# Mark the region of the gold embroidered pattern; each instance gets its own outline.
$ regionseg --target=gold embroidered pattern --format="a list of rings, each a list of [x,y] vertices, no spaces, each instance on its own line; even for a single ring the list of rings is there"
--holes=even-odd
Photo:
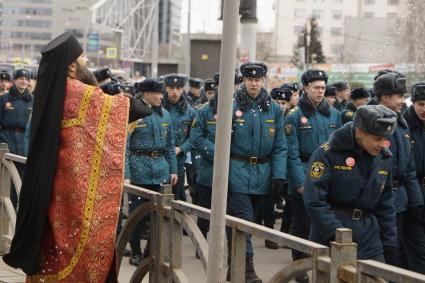
[[[84,124],[87,113],[92,95],[93,95],[95,88],[94,86],[87,86],[84,93],[82,101],[77,118],[62,120],[62,128],[69,128],[75,126],[80,126]]]
[[[56,274],[43,276],[41,275],[31,276],[31,279],[42,282],[55,282],[59,280],[62,280],[69,276],[77,264],[83,252],[88,240],[89,236],[92,219],[93,209],[96,198],[96,192],[99,180],[101,162],[103,155],[104,140],[106,133],[107,125],[113,102],[113,97],[106,95],[102,111],[96,136],[95,150],[93,155],[88,186],[87,198],[85,203],[82,229],[80,238],[75,253],[72,257],[67,267]]]

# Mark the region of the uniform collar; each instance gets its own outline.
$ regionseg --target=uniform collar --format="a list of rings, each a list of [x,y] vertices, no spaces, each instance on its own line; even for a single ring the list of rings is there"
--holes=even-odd
[[[338,152],[345,151],[355,151],[359,152],[362,149],[356,144],[355,138],[353,122],[348,122],[339,129],[334,132],[330,137],[329,144],[329,150]],[[384,148],[381,153],[384,158],[388,158],[392,156],[391,152],[388,148]]]
[[[162,103],[164,108],[170,111],[172,107],[175,107],[180,114],[184,114],[187,110],[188,108],[188,104],[184,96],[184,94],[182,94],[178,102],[174,104],[169,100],[168,93],[165,93],[164,96]]]
[[[151,107],[153,111],[154,111],[159,115],[162,117],[163,115],[163,111],[162,106],[153,106]]]
[[[29,89],[25,89],[25,91],[21,93],[19,91],[14,84],[11,89],[9,91],[9,98],[12,100],[17,100],[18,98],[22,98],[27,101],[31,101],[31,95],[28,90]]]
[[[252,108],[255,101],[256,103],[257,101],[258,107],[259,107],[261,111],[269,111],[271,104],[271,98],[268,94],[266,90],[262,88],[259,95],[254,99],[251,98],[248,94],[245,86],[244,86],[236,92],[235,96],[235,100],[238,106],[238,109],[244,112]]]
[[[348,102],[346,106],[346,109],[353,112],[356,112],[357,108],[354,104],[355,103],[349,102]]]
[[[322,100],[319,105],[315,108],[309,100],[306,93],[303,93],[300,100],[299,105],[299,107],[307,118],[311,117],[317,109],[320,112],[326,116],[330,116],[330,107],[328,103],[327,103],[325,99]]]

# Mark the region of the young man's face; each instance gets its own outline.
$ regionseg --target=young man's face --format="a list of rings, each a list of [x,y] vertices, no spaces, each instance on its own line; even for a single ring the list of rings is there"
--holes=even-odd
[[[421,121],[425,121],[425,100],[421,100],[413,103],[413,107],[416,114]]]
[[[316,104],[318,104],[323,100],[326,89],[326,85],[325,81],[321,81],[317,80],[319,81],[314,81],[312,82],[306,86],[305,87],[305,92],[306,92],[309,99]]]
[[[333,106],[334,105],[336,101],[336,97],[334,96],[329,96],[325,97],[329,105]]]
[[[379,103],[398,113],[400,113],[405,99],[403,94],[394,94],[390,95],[384,95],[380,98]]]
[[[286,112],[286,111],[288,108],[288,104],[286,100],[274,100],[280,107],[282,111]]]
[[[257,96],[260,92],[263,86],[264,79],[262,78],[250,77],[246,77],[245,76],[244,81],[246,88],[247,91],[250,96]]]
[[[366,151],[371,155],[373,156],[377,156],[385,146],[385,144],[388,139],[383,137],[370,134],[356,128],[355,133],[356,140],[360,147],[364,149]]]
[[[342,100],[346,101],[349,100],[350,96],[350,90],[349,88],[338,92],[337,91],[337,96],[339,96]]]
[[[14,83],[17,89],[21,92],[28,88],[29,80],[27,77],[20,77],[16,79],[15,78]]]
[[[294,107],[298,105],[300,97],[299,99],[299,92],[294,92],[291,97],[290,103],[292,107]]]
[[[157,107],[161,106],[161,102],[163,98],[163,94],[160,92],[145,92],[143,96],[143,100],[147,103],[152,106]]]
[[[213,90],[208,90],[210,91],[205,91],[205,94],[209,102],[213,97],[214,97],[215,93]]]
[[[369,98],[361,98],[353,100],[353,104],[357,107],[363,106],[367,104],[369,100]]]
[[[182,95],[184,90],[183,87],[177,86],[166,86],[166,91],[168,95],[168,97],[172,103],[177,103],[180,99]]]
[[[190,88],[190,92],[196,96],[197,97],[199,97],[201,93],[201,89],[200,88],[192,87]]]

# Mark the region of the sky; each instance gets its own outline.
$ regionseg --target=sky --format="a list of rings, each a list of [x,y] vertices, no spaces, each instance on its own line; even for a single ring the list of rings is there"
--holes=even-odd
[[[222,33],[222,21],[218,21],[220,13],[221,0],[191,0],[191,33]],[[274,0],[257,0],[258,31],[271,31],[274,23],[274,15],[273,6]],[[181,33],[187,33],[188,8],[188,4],[189,0],[182,0],[182,12]]]

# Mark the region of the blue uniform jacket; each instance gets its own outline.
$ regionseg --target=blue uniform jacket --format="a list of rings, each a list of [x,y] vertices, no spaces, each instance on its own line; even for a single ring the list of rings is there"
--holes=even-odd
[[[270,162],[262,164],[250,164],[244,161],[230,159],[229,184],[231,191],[242,193],[260,195],[267,194],[270,188],[271,180],[276,179],[286,179],[287,165],[287,145],[285,136],[283,130],[283,116],[280,108],[263,89],[255,100],[251,99],[247,93],[244,86],[235,95],[233,106],[233,129],[230,152],[234,155],[249,157],[263,157],[270,158]]]
[[[194,147],[196,151],[200,156],[200,162],[199,166],[200,170],[198,172],[196,182],[204,186],[212,187],[213,171],[215,145],[216,123],[216,96],[198,110],[191,133],[191,137],[193,140]]]
[[[288,158],[289,194],[301,198],[300,194],[296,192],[296,188],[303,185],[307,168],[307,163],[314,150],[327,141],[332,133],[341,126],[340,121],[340,114],[336,109],[332,107],[324,100],[320,103],[318,107],[314,108],[308,99],[306,94],[303,94],[301,98],[298,106],[289,111],[285,123],[285,132],[288,142]]]
[[[392,161],[392,175],[394,181],[397,181],[402,185],[395,189],[394,196],[394,200],[397,213],[405,211],[407,206],[412,207],[423,205],[424,203],[423,197],[416,176],[416,170],[412,148],[411,134],[405,119],[399,114],[398,116],[397,127],[394,133],[390,138],[390,150],[393,154]]]
[[[25,155],[24,144],[24,137],[26,126],[32,110],[33,96],[27,89],[21,95],[14,85],[9,91],[0,96],[0,122],[1,126],[0,135],[0,142],[7,143],[9,147],[10,152],[19,155]]]
[[[306,210],[311,220],[311,227],[310,236],[311,240],[319,243],[326,244],[334,237],[336,228],[346,227],[353,230],[353,240],[358,243],[358,258],[363,259],[383,258],[383,246],[396,247],[396,225],[395,210],[392,198],[391,173],[391,152],[386,148],[376,157],[367,154],[355,143],[352,122],[349,122],[331,136],[330,142],[323,145],[313,153],[308,165],[309,171],[305,181],[303,198]],[[355,209],[359,209],[370,212],[371,216],[362,217],[358,220],[354,220],[350,217],[337,213],[332,209],[340,207]]]
[[[163,104],[164,108],[168,110],[171,116],[174,132],[174,136],[175,146],[181,148],[182,152],[177,157],[178,176],[184,176],[184,166],[188,152],[192,151],[192,144],[190,138],[190,132],[192,124],[196,114],[196,111],[190,106],[182,94],[180,100],[176,104],[172,104],[169,100],[167,94],[164,95]]]
[[[176,160],[172,122],[170,114],[163,107],[154,109],[152,115],[142,119],[138,120],[130,125],[130,132],[127,139],[125,178],[131,180],[131,184],[158,185],[170,182],[170,174],[177,174],[177,164]],[[163,153],[156,158],[136,153],[141,150],[158,151]]]
[[[425,201],[425,126],[421,120],[417,116],[412,106],[405,112],[404,116],[409,127],[411,132],[411,137],[413,148],[414,157],[416,168],[416,173],[419,184],[422,188],[422,194]]]

